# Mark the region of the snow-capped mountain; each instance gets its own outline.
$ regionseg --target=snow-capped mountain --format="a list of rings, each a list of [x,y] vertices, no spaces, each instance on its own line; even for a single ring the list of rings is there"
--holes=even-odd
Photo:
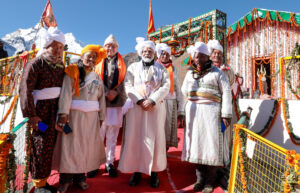
[[[1,39],[4,43],[4,50],[6,50],[7,51],[9,56],[12,56],[20,52],[27,50],[31,50],[32,44],[35,42],[37,48],[40,48],[40,28],[41,30],[40,24],[38,24],[34,26],[34,27],[26,29],[19,29],[16,31],[8,34],[1,38]],[[80,53],[82,48],[83,48],[84,44],[76,39],[72,33],[67,33],[65,34],[66,42],[67,46],[68,44],[68,50],[69,52]]]

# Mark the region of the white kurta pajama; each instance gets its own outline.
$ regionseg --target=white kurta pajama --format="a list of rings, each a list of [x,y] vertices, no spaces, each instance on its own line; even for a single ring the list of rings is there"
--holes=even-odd
[[[73,131],[69,134],[61,133],[58,134],[54,155],[53,164],[53,169],[57,170],[61,173],[83,173],[98,169],[101,164],[105,162],[105,151],[103,142],[100,135],[100,120],[105,120],[105,100],[103,84],[99,76],[95,72],[90,72],[85,79],[85,85],[80,88],[80,96],[74,95],[74,80],[67,75],[65,75],[59,103],[59,107],[58,114],[69,114],[69,124]]]
[[[125,83],[125,89],[128,96],[133,103],[133,108],[130,109],[126,115],[126,125],[119,165],[119,170],[124,173],[140,172],[149,175],[153,172],[163,171],[166,167],[167,162],[166,159],[166,146],[164,125],[165,123],[166,113],[164,101],[165,96],[169,93],[170,85],[170,81],[168,73],[164,67],[157,63],[149,67],[144,67],[142,61],[131,64],[128,68]],[[141,107],[135,103],[142,99],[152,99],[156,104],[152,111],[143,111]]]
[[[184,80],[182,87],[182,91],[188,100],[185,108],[186,116],[186,126],[182,157],[182,161],[187,161],[192,163],[215,166],[222,166],[229,162],[229,148],[224,139],[224,135],[221,131],[221,118],[231,118],[232,114],[231,90],[229,82],[225,74],[215,66],[212,66],[208,73],[198,79],[194,79],[192,71],[188,71]]]
[[[181,88],[177,69],[173,66],[174,88],[174,92],[169,92],[165,99],[165,104],[167,113],[166,114],[165,126],[166,138],[166,143],[167,147],[177,147],[178,143],[177,136],[177,116],[180,114],[184,114],[184,97],[181,91]]]

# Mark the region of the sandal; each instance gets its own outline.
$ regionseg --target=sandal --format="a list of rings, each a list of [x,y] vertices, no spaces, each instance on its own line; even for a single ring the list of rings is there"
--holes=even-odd
[[[70,183],[64,183],[66,184],[62,184],[58,189],[57,192],[60,193],[66,193],[68,188],[70,185]]]
[[[88,189],[89,185],[84,181],[80,182],[79,182],[75,184],[76,186],[83,190],[84,190]]]

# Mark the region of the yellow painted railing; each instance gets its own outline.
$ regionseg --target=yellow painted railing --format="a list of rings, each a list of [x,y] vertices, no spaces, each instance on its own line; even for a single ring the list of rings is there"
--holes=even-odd
[[[235,124],[234,147],[232,156],[231,167],[228,193],[238,192],[249,193],[255,192],[259,193],[284,192],[293,192],[300,181],[300,178],[298,169],[300,155],[293,151],[289,151],[258,135],[247,129],[242,125]]]

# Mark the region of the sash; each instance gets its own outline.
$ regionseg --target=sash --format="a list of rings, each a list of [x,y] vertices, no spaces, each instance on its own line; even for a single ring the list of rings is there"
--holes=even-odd
[[[39,90],[34,90],[32,94],[33,94],[34,102],[35,106],[37,102],[39,100],[41,100],[54,99],[59,97],[61,91],[61,87],[48,87],[50,88],[46,88]]]
[[[97,111],[96,112],[100,110],[99,106],[99,102],[98,101],[94,101],[78,100],[72,100],[71,106],[71,110],[76,110],[84,112],[93,112]]]
[[[188,93],[188,100],[193,101],[197,101],[202,99],[206,99],[212,101],[212,102],[216,102],[221,103],[222,101],[221,97],[214,94],[209,93],[205,92],[192,91]]]

